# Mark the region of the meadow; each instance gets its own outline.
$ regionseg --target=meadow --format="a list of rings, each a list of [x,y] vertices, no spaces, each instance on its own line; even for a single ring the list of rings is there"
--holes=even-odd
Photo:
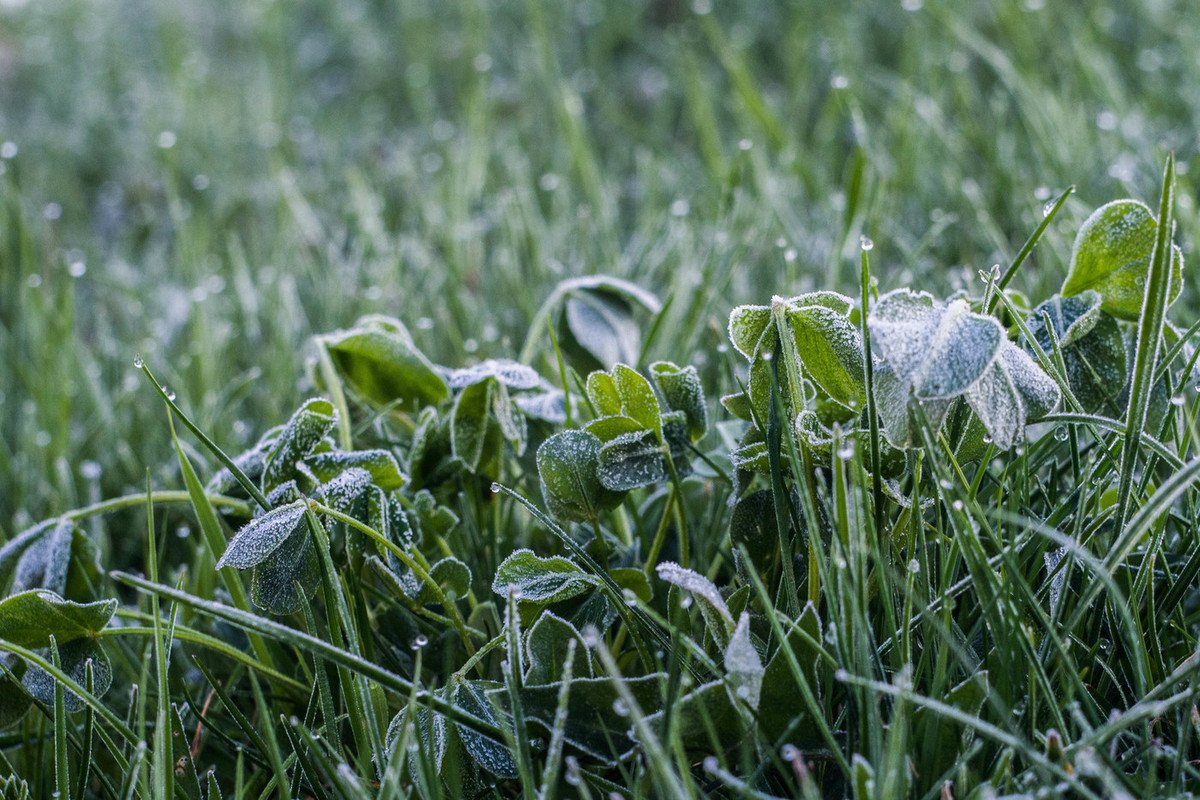
[[[1200,575],[1196,262],[1200,37],[1189,2],[959,4],[938,0],[854,3],[484,2],[1,0],[0,29],[0,797],[525,797],[1151,797],[1197,792],[1200,719],[1196,697]]]

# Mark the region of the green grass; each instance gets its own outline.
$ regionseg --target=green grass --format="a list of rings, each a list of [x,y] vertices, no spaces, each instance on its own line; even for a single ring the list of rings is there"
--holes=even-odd
[[[1136,402],[1086,418],[1066,404],[1023,450],[960,464],[919,424],[900,489],[934,504],[914,515],[872,483],[881,444],[871,429],[848,460],[819,455],[790,435],[785,395],[759,420],[769,471],[755,483],[772,501],[747,513],[771,543],[766,564],[734,552],[730,455],[745,427],[715,402],[747,378],[725,330],[731,308],[823,288],[860,298],[863,284],[984,295],[979,272],[1012,266],[1052,200],[1075,187],[1008,285],[1041,302],[1063,284],[1076,231],[1096,206],[1123,196],[1156,206],[1166,154],[1175,152],[1174,237],[1191,263],[1200,229],[1195,197],[1200,33],[1185,2],[1090,4],[856,4],[718,4],[708,15],[679,2],[96,4],[66,1],[0,7],[0,143],[0,228],[0,547],[37,522],[66,515],[80,530],[65,596],[80,601],[119,597],[116,621],[97,634],[112,662],[112,686],[84,710],[60,692],[0,733],[0,775],[14,771],[40,797],[65,784],[74,796],[203,796],[210,766],[226,796],[435,796],[634,795],[936,796],[946,780],[960,798],[990,780],[997,791],[1150,795],[1195,790],[1196,574],[1194,464],[1197,408],[1183,349],[1169,361],[1183,405],[1154,405],[1152,347],[1130,348]],[[571,390],[572,428],[603,414],[583,398],[586,358],[530,323],[561,280],[597,272],[628,279],[665,302],[663,315],[640,314],[642,370],[660,358],[696,367],[708,401],[709,431],[687,453],[697,472],[670,475],[582,523],[547,516],[533,453],[555,427],[530,422],[527,452],[441,474],[409,465],[416,413],[380,406],[337,380],[314,338],[377,312],[403,320],[421,352],[448,368],[527,352],[542,378]],[[277,616],[260,609],[248,574],[215,565],[257,502],[237,481],[205,494],[223,461],[194,431],[232,457],[320,393],[346,414],[330,432],[340,449],[389,448],[412,479],[399,493],[412,519],[421,487],[459,522],[409,550],[357,510],[317,508],[296,529],[315,555],[303,607]],[[531,698],[508,641],[529,633],[538,615],[491,587],[497,569],[516,548],[575,559],[585,591],[553,607],[566,618],[590,597],[606,597],[619,617],[597,640],[573,644],[570,688]],[[725,738],[738,724],[699,715],[680,698],[728,670],[729,638],[700,597],[686,609],[652,569],[661,560],[684,560],[724,588],[729,607],[752,609],[751,644],[790,686],[794,731]],[[621,706],[643,742],[638,756],[611,767],[540,721],[596,697]],[[417,577],[451,554],[470,567],[468,590],[405,601],[369,559],[399,559]],[[399,734],[419,742],[431,725],[461,724],[440,770],[427,747],[389,747],[388,721],[407,708],[418,719]],[[511,757],[521,780],[476,779],[463,740]],[[1189,271],[1166,319],[1183,330],[1196,322],[1197,296]],[[174,397],[185,423],[133,364],[138,353]],[[1050,342],[1040,367],[1058,379],[1067,348]],[[612,536],[611,551],[579,548],[596,530]],[[1123,327],[1156,340],[1154,313]],[[467,695],[487,680],[501,708]],[[790,628],[796,617],[821,627],[814,637]],[[649,714],[677,709],[665,731]],[[147,537],[147,472],[155,507]],[[624,602],[646,583],[654,599]],[[869,277],[859,242],[871,237]]]

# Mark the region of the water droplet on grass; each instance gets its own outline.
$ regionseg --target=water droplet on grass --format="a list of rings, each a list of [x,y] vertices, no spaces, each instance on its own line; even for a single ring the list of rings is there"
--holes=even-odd
[[[133,363],[134,367],[138,369],[142,369],[144,365],[144,362],[141,355],[137,354],[134,358]]]
[[[1067,428],[1064,426],[1058,426],[1054,432],[1054,437],[1057,441],[1062,442],[1067,440],[1069,435]]]
[[[863,234],[860,238],[860,247],[864,252],[868,252],[872,250],[874,246],[873,240]]]
[[[719,760],[714,756],[711,755],[704,758],[703,763],[704,770],[709,773],[715,773],[719,768]]]
[[[495,494],[500,493],[501,489],[501,485],[497,482],[493,482],[490,486],[490,491]]]
[[[426,646],[429,640],[424,634],[418,634],[413,640],[410,646],[414,651],[419,650]]]
[[[624,699],[619,698],[614,700],[612,705],[614,713],[622,717],[628,716],[630,712],[629,706]]]

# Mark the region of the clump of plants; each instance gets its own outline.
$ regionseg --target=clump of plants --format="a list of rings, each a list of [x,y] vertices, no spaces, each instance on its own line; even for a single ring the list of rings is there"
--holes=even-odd
[[[979,290],[941,298],[912,287],[877,290],[864,241],[858,294],[818,291],[735,308],[728,319],[732,390],[716,402],[695,366],[645,357],[643,331],[662,322],[660,300],[621,280],[599,277],[565,282],[541,309],[520,361],[492,358],[456,368],[432,363],[400,320],[375,315],[313,340],[308,368],[315,395],[243,454],[227,456],[155,379],[175,440],[182,490],[155,490],[64,513],[21,534],[0,548],[1,725],[8,733],[3,796],[267,797],[716,796],[986,797],[1032,791],[1089,798],[1162,792],[1194,784],[1197,592],[1195,416],[1195,331],[1166,320],[1183,287],[1183,253],[1172,243],[1173,173],[1169,163],[1157,214],[1133,199],[1103,205],[1079,229],[1060,294],[1031,300],[1011,286],[1070,193],[1062,194],[1008,268],[980,273]],[[145,505],[146,575],[105,570],[88,518]],[[162,521],[185,515],[200,535],[172,542]]]

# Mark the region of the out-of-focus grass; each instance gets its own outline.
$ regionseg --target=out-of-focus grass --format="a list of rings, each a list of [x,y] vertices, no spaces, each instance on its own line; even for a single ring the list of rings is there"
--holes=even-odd
[[[857,3],[731,3],[694,8],[680,2],[526,3],[211,2],[11,0],[0,6],[0,487],[0,540],[31,521],[99,496],[138,489],[147,464],[172,464],[162,408],[139,382],[131,361],[141,351],[223,445],[236,449],[286,413],[307,388],[296,384],[299,349],[307,336],[379,310],[403,318],[434,358],[514,354],[543,295],[563,276],[601,271],[627,277],[673,300],[669,321],[671,356],[709,361],[708,386],[729,380],[714,354],[733,303],[809,287],[854,286],[858,236],[874,238],[876,270],[885,284],[949,289],[1014,252],[1056,190],[1074,183],[1079,192],[1019,279],[1030,290],[1058,285],[1067,237],[1090,208],[1117,195],[1153,197],[1164,150],[1179,154],[1178,240],[1197,241],[1194,162],[1200,107],[1200,27],[1188,24],[1190,3]]]

